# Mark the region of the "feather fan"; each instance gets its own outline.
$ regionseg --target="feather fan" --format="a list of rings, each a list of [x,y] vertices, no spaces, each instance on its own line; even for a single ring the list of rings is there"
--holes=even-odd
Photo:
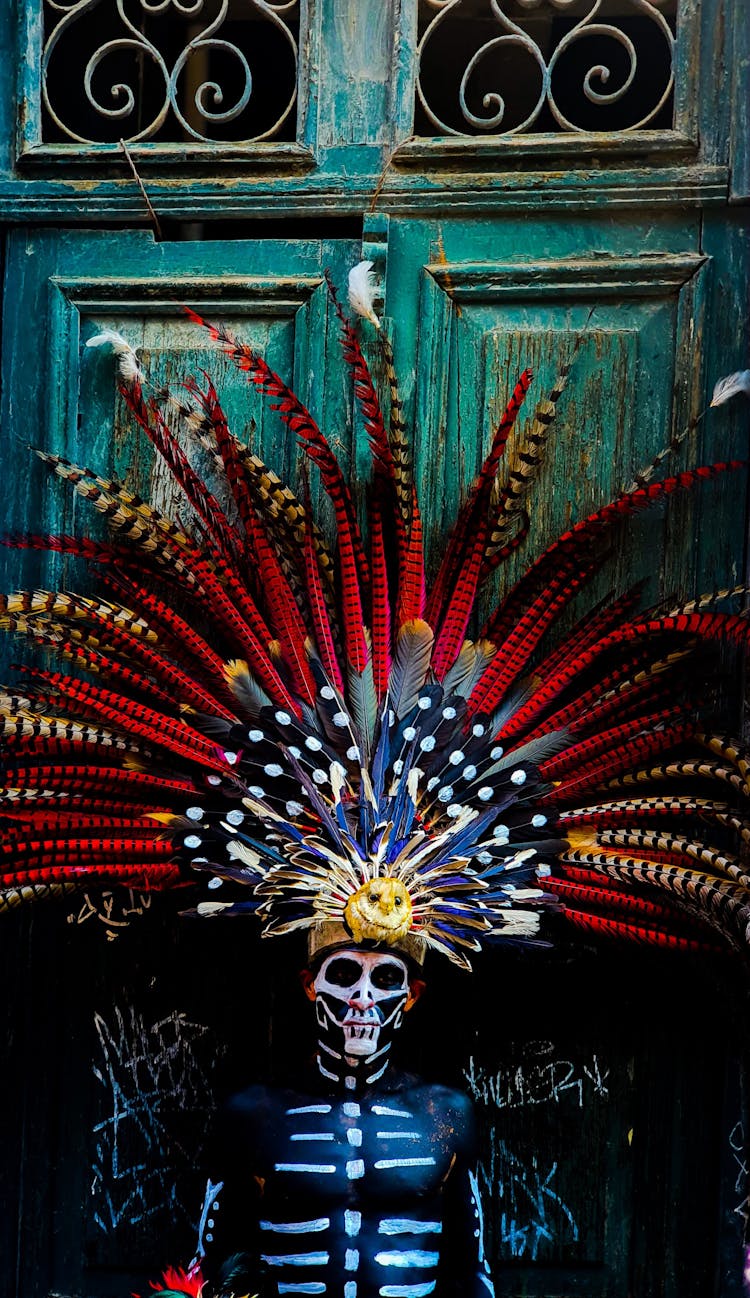
[[[353,934],[353,905],[374,880],[391,879],[410,899],[407,925],[380,927],[390,942],[412,941],[445,955],[463,969],[484,941],[533,942],[543,906],[552,905],[572,936],[654,943],[676,950],[747,948],[750,753],[703,720],[687,666],[710,661],[718,643],[747,647],[750,619],[717,608],[746,588],[728,588],[641,611],[641,589],[611,594],[554,641],[561,614],[608,561],[609,536],[635,513],[743,465],[731,460],[683,470],[657,481],[661,453],[629,489],[567,529],[499,600],[477,639],[476,603],[481,582],[526,541],[532,490],[579,342],[527,430],[520,429],[507,476],[498,473],[533,377],[524,370],[494,433],[480,473],[445,540],[436,579],[427,583],[420,512],[392,348],[376,312],[371,263],[363,262],[349,276],[349,303],[372,326],[391,402],[387,422],[360,338],[330,290],[373,459],[366,549],[355,500],[330,444],[309,410],[255,350],[189,312],[278,414],[318,470],[333,507],[336,536],[325,536],[306,486],[287,485],[232,433],[209,375],[148,397],[148,375],[126,338],[107,330],[88,345],[112,350],[126,403],[192,507],[190,527],[158,510],[115,479],[41,450],[49,469],[105,519],[109,539],[31,533],[4,538],[10,548],[53,551],[88,565],[96,594],[28,589],[0,598],[0,628],[37,646],[52,666],[29,667],[0,694],[3,763],[0,787],[0,911],[51,900],[63,904],[76,889],[123,885],[187,892],[198,915],[253,915],[274,935],[334,922]],[[211,491],[190,459],[196,439],[209,451],[219,482]],[[715,405],[747,386],[736,374],[717,386]]]

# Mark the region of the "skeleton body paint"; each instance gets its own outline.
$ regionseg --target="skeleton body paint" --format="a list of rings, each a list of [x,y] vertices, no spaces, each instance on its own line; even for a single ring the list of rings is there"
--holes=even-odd
[[[213,1292],[225,1298],[232,1294],[324,1294],[334,1298],[487,1298],[493,1291],[484,1257],[473,1189],[474,1131],[470,1101],[462,1094],[395,1071],[388,1060],[394,1035],[419,992],[406,962],[397,953],[349,948],[330,952],[306,979],[307,994],[314,1002],[319,1034],[315,1059],[297,1088],[254,1086],[232,1097],[223,1117],[221,1177],[226,1183],[215,1231]],[[244,1254],[245,1273],[237,1271],[237,1254]]]

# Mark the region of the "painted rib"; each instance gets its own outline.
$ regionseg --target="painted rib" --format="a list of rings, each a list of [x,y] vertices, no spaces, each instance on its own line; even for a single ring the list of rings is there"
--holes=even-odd
[[[399,1158],[379,1160],[374,1163],[374,1167],[379,1170],[384,1170],[399,1167],[426,1166],[431,1166],[435,1164],[435,1157],[429,1156],[430,1157]]]
[[[437,1266],[440,1256],[438,1252],[419,1250],[393,1250],[376,1253],[375,1261],[384,1267],[411,1268],[425,1268]]]
[[[336,1172],[336,1165],[331,1165],[300,1163],[277,1163],[273,1166],[277,1172],[294,1172],[309,1173],[330,1174]]]
[[[326,1284],[319,1282],[304,1282],[300,1283],[286,1282],[278,1282],[278,1292],[280,1295],[289,1293],[310,1294],[322,1294],[326,1292]]]
[[[290,1137],[291,1141],[334,1141],[334,1134],[325,1132],[319,1133],[293,1133]]]
[[[331,1105],[322,1104],[291,1108],[286,1111],[287,1116],[309,1113],[326,1114],[331,1113]]]
[[[417,1140],[421,1138],[420,1133],[409,1131],[379,1131],[375,1133],[378,1140],[401,1139],[406,1139]]]
[[[329,1254],[325,1252],[310,1252],[304,1253],[277,1255],[269,1255],[261,1254],[261,1260],[270,1266],[326,1266],[329,1261]]]
[[[383,1298],[424,1298],[435,1291],[437,1281],[431,1281],[409,1285],[385,1285],[379,1289],[379,1295]]]
[[[320,1232],[326,1230],[330,1227],[330,1218],[324,1217],[307,1221],[279,1223],[261,1220],[259,1224],[261,1230],[279,1233],[301,1234],[305,1233]]]
[[[413,1116],[410,1112],[401,1110],[394,1109],[384,1105],[374,1104],[371,1109],[372,1113],[378,1116],[412,1118]]]
[[[423,1221],[405,1218],[382,1219],[377,1230],[384,1235],[442,1233],[442,1222],[436,1221]]]

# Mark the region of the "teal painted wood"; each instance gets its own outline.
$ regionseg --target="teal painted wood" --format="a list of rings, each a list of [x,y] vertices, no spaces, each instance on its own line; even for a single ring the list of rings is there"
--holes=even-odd
[[[406,404],[416,421],[416,453],[432,547],[439,520],[454,510],[477,468],[491,428],[519,369],[532,364],[537,374],[533,400],[540,400],[592,307],[596,308],[563,405],[546,472],[536,496],[530,540],[505,574],[508,581],[564,527],[618,490],[705,405],[705,382],[716,380],[717,358],[706,381],[701,351],[708,263],[698,250],[695,226],[671,222],[664,228],[628,226],[627,236],[598,234],[596,256],[581,225],[533,225],[392,223],[389,229],[387,315],[394,319]],[[134,435],[113,395],[111,359],[85,349],[85,338],[103,327],[120,329],[142,350],[156,380],[207,364],[209,350],[180,312],[183,300],[219,314],[267,355],[273,367],[290,376],[346,454],[350,430],[345,382],[321,282],[321,268],[329,263],[340,283],[359,249],[335,243],[157,244],[146,234],[71,232],[11,236],[5,299],[17,305],[7,322],[7,384],[4,425],[8,446],[36,443],[131,477],[139,489],[148,488],[153,456]],[[651,600],[740,580],[744,487],[737,477],[634,524],[635,549],[613,580],[651,577]],[[218,360],[230,420],[242,429],[254,420],[260,452],[291,477],[298,455],[275,419],[231,366]],[[705,421],[706,459],[738,453],[742,407],[713,413]],[[45,480],[45,471],[31,459],[27,479],[18,474],[7,520],[20,527]],[[46,492],[45,527],[70,527],[79,508],[65,492]],[[367,472],[366,442],[360,432],[351,468],[355,480]],[[654,547],[671,550],[660,575],[653,573]],[[30,348],[26,320],[43,326]],[[713,504],[722,510],[723,530],[712,523]],[[683,460],[700,449],[695,437]],[[513,258],[522,237],[525,258]]]
[[[301,37],[298,134],[296,143],[265,142],[249,146],[142,144],[134,150],[159,212],[177,219],[216,219],[271,210],[326,213],[365,210],[373,203],[388,211],[418,210],[463,201],[479,210],[522,206],[538,210],[556,204],[627,206],[634,202],[670,206],[724,201],[730,184],[728,139],[742,134],[742,81],[734,107],[727,68],[737,76],[748,59],[740,39],[744,23],[744,0],[680,0],[675,129],[615,135],[523,135],[498,139],[413,139],[416,0],[384,5],[372,0],[345,7],[333,0],[306,0]],[[44,145],[41,141],[38,76],[41,45],[40,5],[14,0],[0,11],[0,47],[8,51],[0,73],[0,94],[9,129],[0,133],[0,216],[13,220],[91,219],[145,219],[142,201],[123,156],[109,146]],[[740,168],[743,154],[734,149],[733,168]],[[725,82],[728,94],[716,95],[713,88]]]
[[[714,267],[700,250],[700,232],[693,223],[630,223],[607,230],[571,220],[551,224],[541,219],[536,222],[390,222],[388,265],[388,313],[394,320],[407,408],[415,420],[417,457],[427,518],[434,520],[428,539],[434,564],[439,520],[455,508],[475,472],[504,399],[520,369],[531,364],[537,374],[524,421],[548,389],[579,328],[588,333],[562,403],[544,474],[533,498],[530,537],[500,578],[506,584],[565,527],[630,483],[636,471],[704,409],[722,363],[714,352],[708,360],[702,340],[714,305],[708,296]],[[600,579],[600,591],[646,577],[646,600],[673,599],[678,591],[690,595],[743,578],[745,486],[741,473],[630,523],[628,545]],[[676,463],[744,455],[742,404],[708,413]],[[731,293],[725,309],[743,333],[741,301]]]
[[[183,303],[222,319],[260,349],[273,367],[286,376],[336,440],[344,463],[354,461],[348,387],[322,275],[327,266],[340,283],[360,250],[347,242],[261,240],[255,244],[156,244],[146,232],[46,232],[9,236],[5,283],[6,321],[5,377],[2,416],[5,455],[17,469],[5,503],[5,527],[59,531],[92,524],[92,511],[54,481],[27,448],[31,444],[124,477],[136,489],[164,500],[165,476],[155,463],[152,448],[139,436],[117,397],[113,356],[85,348],[85,340],[107,327],[120,331],[140,349],[155,386],[209,366],[217,378],[231,425],[283,474],[295,478],[300,452],[280,422],[239,373],[182,314]],[[18,585],[17,556],[7,551],[1,556],[3,588]],[[47,582],[59,575],[61,566],[53,561],[44,567]],[[39,581],[43,570],[32,560],[28,570],[30,582]]]

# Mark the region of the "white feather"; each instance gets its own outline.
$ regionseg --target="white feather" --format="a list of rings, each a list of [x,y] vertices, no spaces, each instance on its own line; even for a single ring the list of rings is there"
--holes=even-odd
[[[722,404],[741,392],[750,397],[750,369],[736,372],[717,381],[712,396],[710,406],[714,407]]]
[[[142,380],[144,376],[139,364],[136,352],[123,336],[118,332],[107,329],[87,340],[86,347],[111,346],[117,357],[120,374],[124,381],[130,383]]]
[[[376,328],[380,329],[380,321],[374,310],[374,300],[377,295],[377,288],[372,273],[373,261],[366,260],[360,262],[350,270],[348,278],[348,297],[350,305],[355,312],[372,323]]]

